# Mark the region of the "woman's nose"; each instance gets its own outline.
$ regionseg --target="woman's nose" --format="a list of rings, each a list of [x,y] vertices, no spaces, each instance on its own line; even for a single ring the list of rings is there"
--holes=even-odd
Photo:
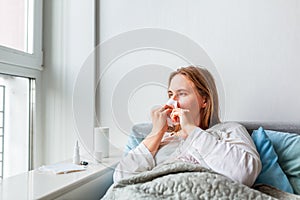
[[[172,96],[171,99],[177,102],[176,108],[177,106],[178,108],[180,104],[180,100],[178,96],[176,95]]]
[[[175,101],[179,100],[178,99],[178,96],[174,94],[171,98],[172,99]]]

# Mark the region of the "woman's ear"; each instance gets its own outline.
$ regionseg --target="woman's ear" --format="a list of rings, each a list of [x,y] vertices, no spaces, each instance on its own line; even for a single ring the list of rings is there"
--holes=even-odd
[[[206,97],[202,97],[202,101],[201,108],[206,108],[207,104],[207,98]]]
[[[207,104],[207,97],[203,96],[200,98],[200,108],[206,108]]]

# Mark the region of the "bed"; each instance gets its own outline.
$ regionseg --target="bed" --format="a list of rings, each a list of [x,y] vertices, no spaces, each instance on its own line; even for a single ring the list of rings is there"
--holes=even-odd
[[[132,177],[124,179],[117,183],[112,184],[103,199],[202,199],[300,199],[300,123],[251,122],[238,122],[245,126],[254,141],[262,160],[263,169],[254,186],[251,188],[239,183],[233,181],[222,175],[197,165],[184,162],[167,163],[156,167],[153,170],[141,173]],[[151,131],[151,124],[147,123],[134,125],[129,141],[139,142]]]

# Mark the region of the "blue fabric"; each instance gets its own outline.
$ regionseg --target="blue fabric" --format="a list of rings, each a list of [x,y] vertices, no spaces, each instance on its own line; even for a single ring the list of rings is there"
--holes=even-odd
[[[125,147],[124,154],[125,152],[125,155],[131,150],[137,147],[143,139],[144,138],[138,138],[136,137],[134,132],[130,132],[132,133],[129,135],[128,141]]]
[[[131,150],[137,147],[151,131],[152,127],[152,123],[141,123],[133,126],[131,132],[129,136],[128,141],[125,147],[124,152],[125,155]]]
[[[294,190],[294,193],[299,194],[300,194],[300,135],[291,133],[280,132],[268,130],[265,130],[265,131],[267,135],[270,139],[276,152],[278,156],[278,162],[283,170],[284,172],[287,176]]]
[[[270,140],[262,127],[261,127],[257,130],[253,131],[252,135],[251,136],[256,146],[258,152],[260,156],[262,163],[262,169],[257,179],[256,180],[255,184],[261,183],[263,184],[267,184],[275,187],[281,190],[291,193],[293,193],[293,190],[291,185],[287,177],[277,161],[278,161],[278,157]]]

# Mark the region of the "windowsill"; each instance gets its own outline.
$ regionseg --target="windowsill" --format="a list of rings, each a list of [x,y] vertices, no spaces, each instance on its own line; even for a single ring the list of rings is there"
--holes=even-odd
[[[39,171],[38,169],[34,170],[14,176],[5,179],[1,181],[0,188],[1,194],[0,199],[6,200],[9,199],[52,199],[56,198],[81,186],[103,175],[110,170],[115,167],[121,156],[121,152],[112,152],[109,158],[104,158],[102,163],[96,163],[92,161],[87,160],[89,163],[85,171],[62,174],[57,175],[52,173],[47,173]]]

